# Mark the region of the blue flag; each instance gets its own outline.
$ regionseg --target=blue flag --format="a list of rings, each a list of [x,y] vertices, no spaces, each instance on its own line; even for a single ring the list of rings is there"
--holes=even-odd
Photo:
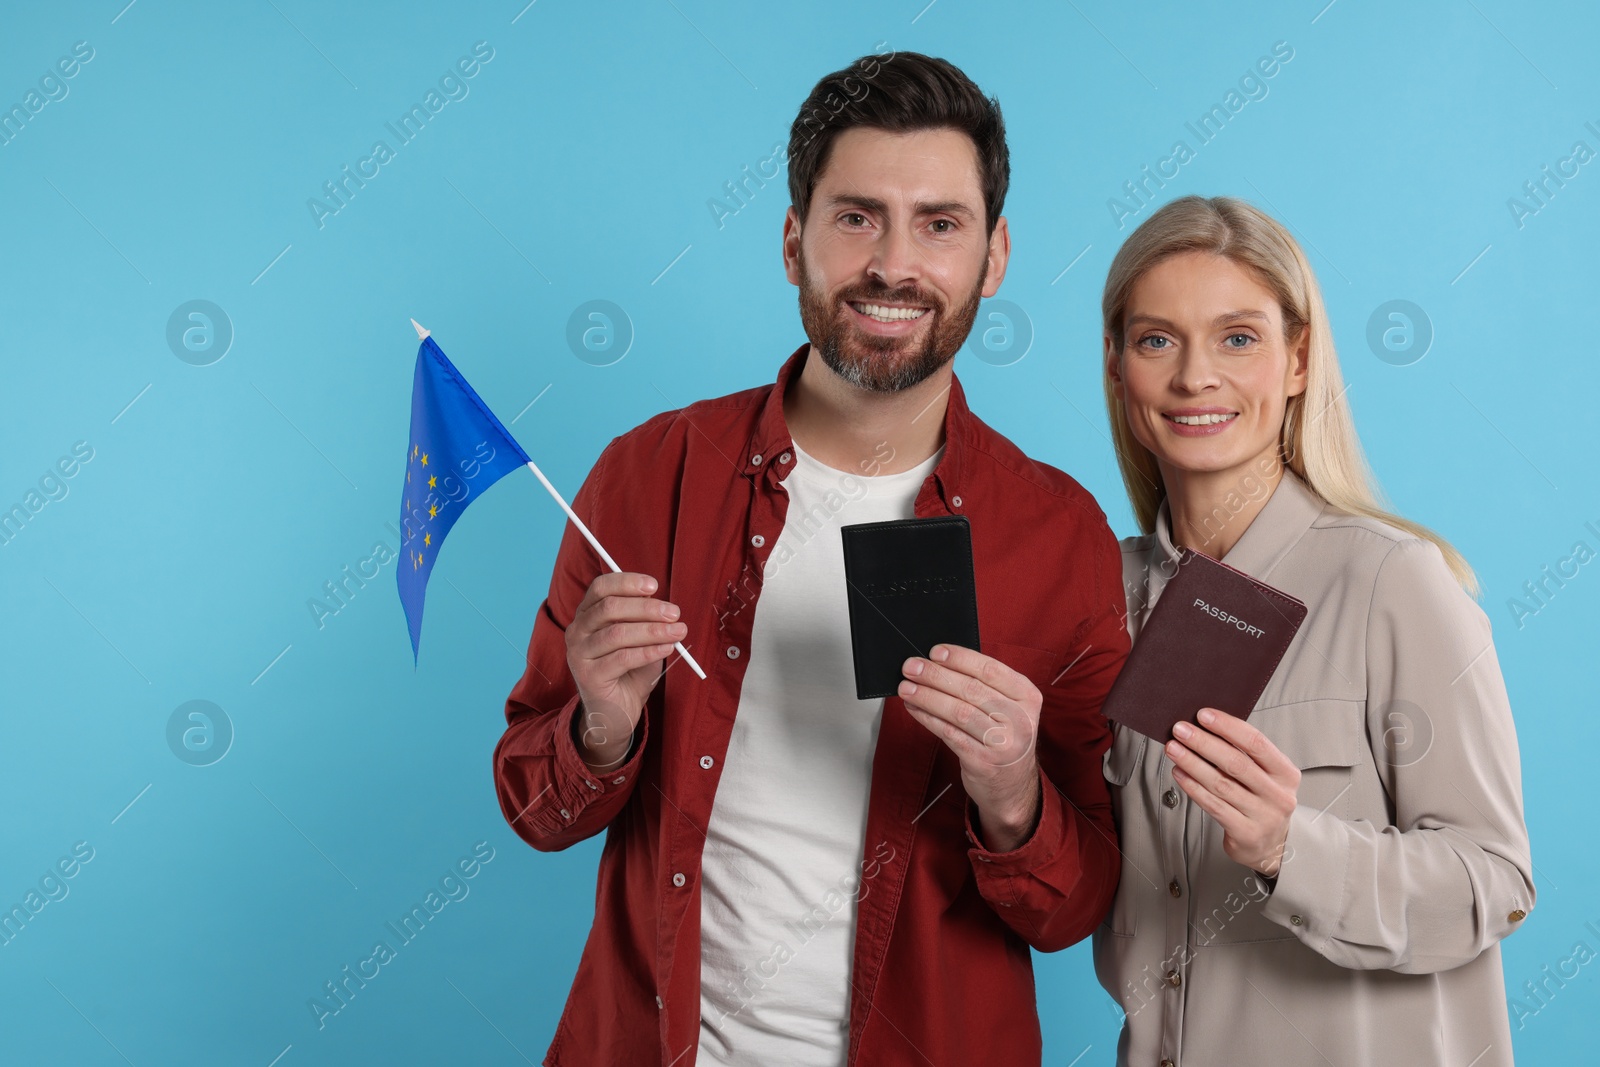
[[[399,562],[397,577],[400,598],[407,618],[415,659],[418,654],[426,586],[444,538],[467,506],[505,474],[528,465],[529,457],[429,336],[419,346],[414,378],[411,421],[401,513],[404,555]]]

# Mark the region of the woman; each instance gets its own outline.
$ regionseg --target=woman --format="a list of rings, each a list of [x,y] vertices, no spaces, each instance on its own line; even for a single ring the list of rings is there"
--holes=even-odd
[[[1097,975],[1126,1013],[1117,1063],[1169,1067],[1176,1064],[1503,1065],[1513,1061],[1498,942],[1523,922],[1534,901],[1515,732],[1486,617],[1469,594],[1476,586],[1464,559],[1432,531],[1380,510],[1350,415],[1322,299],[1304,254],[1284,227],[1246,202],[1188,196],[1163,206],[1133,233],[1114,259],[1103,296],[1106,395],[1120,466],[1143,535],[1122,541],[1129,630],[1134,640],[1185,547],[1208,554],[1306,602],[1310,612],[1255,708],[1207,709],[1165,745],[1118,726],[1105,765],[1125,857],[1113,910],[1093,937]]]

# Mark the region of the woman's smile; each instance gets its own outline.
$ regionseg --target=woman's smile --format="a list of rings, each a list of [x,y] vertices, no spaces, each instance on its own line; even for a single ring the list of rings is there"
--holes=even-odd
[[[1239,415],[1238,411],[1215,407],[1174,409],[1162,412],[1162,417],[1173,432],[1186,437],[1213,436],[1222,432],[1234,424]]]

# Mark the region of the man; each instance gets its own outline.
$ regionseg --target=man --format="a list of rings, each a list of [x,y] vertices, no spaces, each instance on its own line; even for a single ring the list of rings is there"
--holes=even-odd
[[[1111,737],[1098,708],[1127,653],[1118,546],[1091,496],[1066,474],[1031,460],[970,412],[951,365],[984,297],[999,289],[1010,247],[1002,206],[1010,169],[999,106],[946,61],[907,53],[869,57],[818,82],[791,131],[783,255],[809,340],[785,361],[775,383],[664,413],[610,442],[577,495],[575,509],[635,572],[613,575],[569,526],[494,758],[498,798],[515,831],[539,850],[558,850],[606,829],[593,925],[547,1065],[1037,1064],[1042,1053],[1028,948],[1055,951],[1088,935],[1108,910],[1120,869],[1101,760]],[[855,699],[840,525],[939,514],[970,518],[983,651],[943,646],[908,660],[898,696]],[[708,673],[702,682],[671,653],[681,639]]]

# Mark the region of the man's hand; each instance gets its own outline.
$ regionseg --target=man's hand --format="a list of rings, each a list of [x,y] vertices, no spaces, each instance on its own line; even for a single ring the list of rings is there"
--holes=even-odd
[[[999,661],[968,648],[940,644],[931,649],[931,660],[913,656],[905,662],[898,692],[912,716],[942,740],[960,760],[964,787],[979,809],[982,834],[991,852],[1011,851],[1029,839],[1038,815],[1041,789],[1035,749],[1042,696],[1031,680]]]
[[[1209,708],[1198,711],[1199,727],[1181,722],[1174,727],[1175,738],[1165,748],[1174,765],[1174,781],[1205,811],[1214,817],[1222,827],[1224,852],[1237,863],[1270,877],[1276,877],[1282,860],[1301,775],[1295,764],[1255,727],[1231,714]]]
[[[579,694],[578,749],[587,764],[596,770],[623,762],[648,695],[664,671],[661,664],[673,652],[673,643],[686,635],[688,627],[677,621],[681,610],[675,605],[649,596],[659,587],[655,579],[646,574],[625,572],[600,574],[589,586],[566,633],[567,661]]]

